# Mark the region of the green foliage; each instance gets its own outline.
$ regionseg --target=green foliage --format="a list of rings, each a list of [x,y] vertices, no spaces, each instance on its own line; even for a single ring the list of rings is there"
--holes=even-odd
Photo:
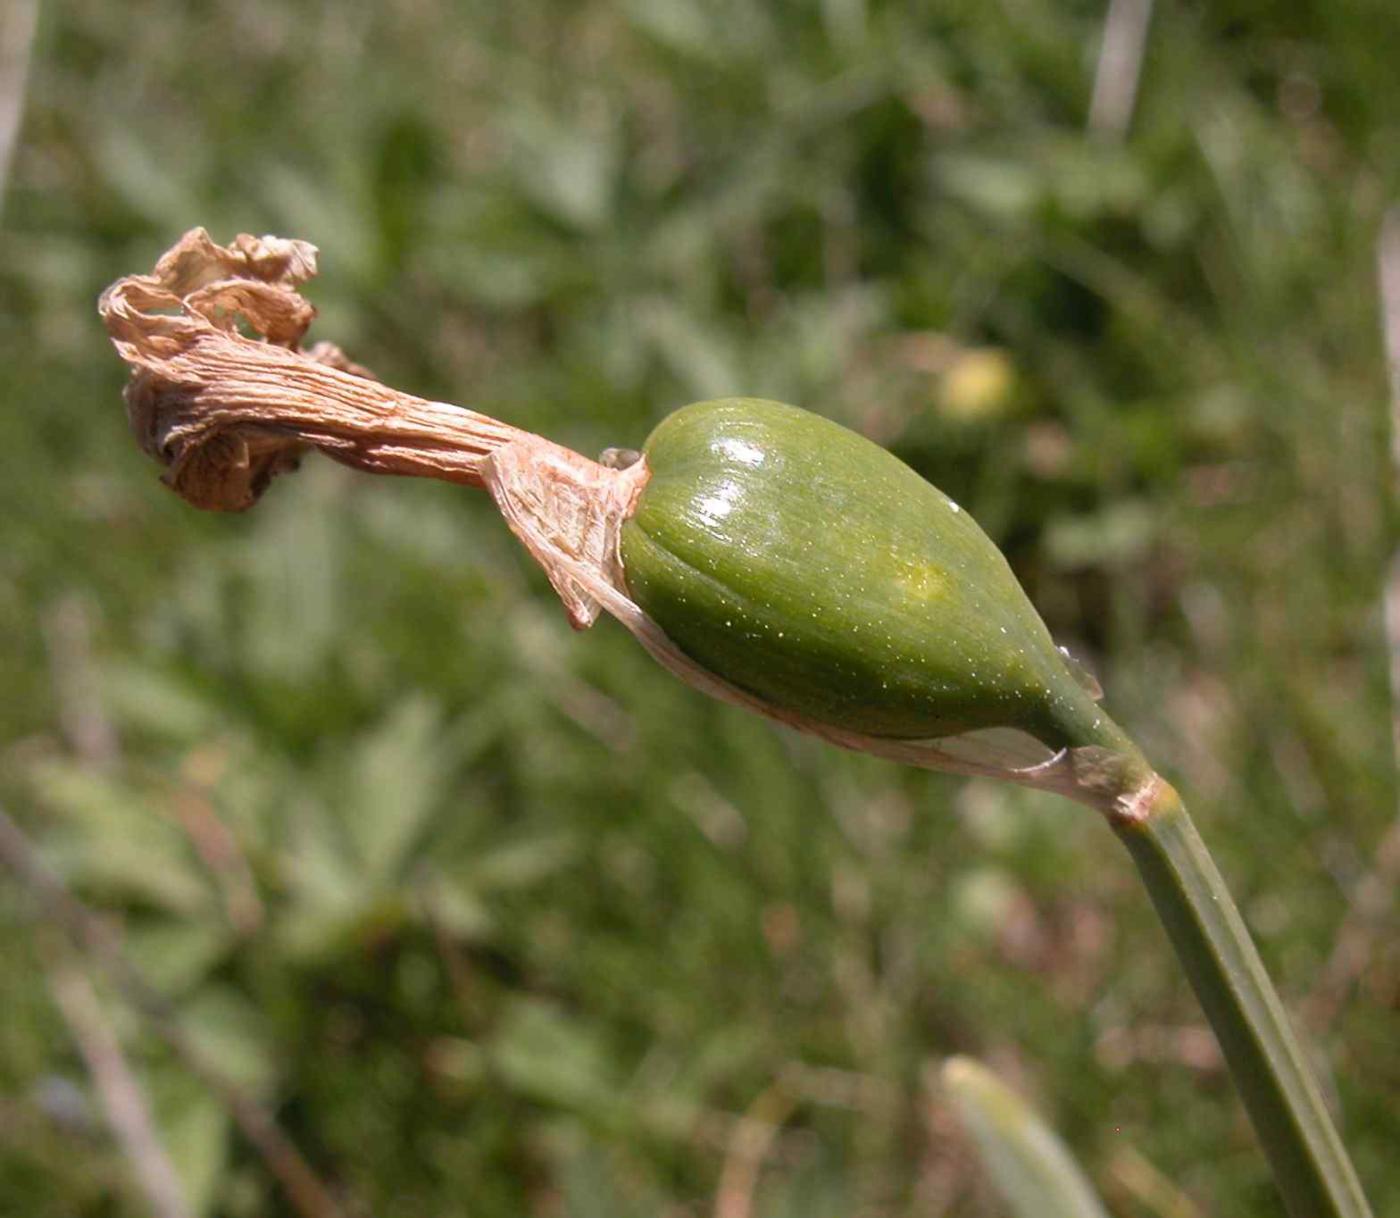
[[[1338,927],[1396,804],[1379,595],[1394,535],[1373,256],[1376,221],[1400,190],[1399,19],[1377,3],[1156,7],[1135,125],[1120,144],[1083,135],[1102,6],[640,0],[636,3],[112,5],[45,5],[0,243],[0,793],[81,896],[113,916],[133,957],[203,1045],[269,1110],[323,1175],[378,1216],[704,1214],[743,1150],[736,1122],[776,1086],[792,1099],[754,1179],[753,1216],[977,1214],[973,1172],[950,1153],[946,1112],[920,1080],[948,1052],[1023,1061],[1088,1176],[1123,1213],[1147,1208],[1119,1149],[1125,1139],[1208,1213],[1273,1213],[1273,1187],[1218,1065],[1200,1046],[1197,1012],[1111,834],[1067,804],[840,755],[691,694],[609,623],[577,638],[482,496],[444,486],[377,482],[313,461],[245,518],[199,517],[160,489],[120,418],[121,369],[97,327],[95,295],[193,225],[306,237],[323,249],[317,331],[402,388],[475,406],[590,452],[637,443],[677,404],[727,393],[767,395],[814,408],[887,444],[966,508],[1003,547],[1057,637],[1099,672],[1113,709],[1187,794],[1292,1004],[1321,987]],[[58,1217],[144,1212],[45,987],[29,902],[0,881],[0,1211]],[[1397,936],[1380,928],[1365,970],[1314,1040],[1334,1072],[1347,1138],[1378,1214],[1400,1207],[1395,1145]],[[140,1019],[109,1008],[201,1214],[288,1213],[264,1164]]]

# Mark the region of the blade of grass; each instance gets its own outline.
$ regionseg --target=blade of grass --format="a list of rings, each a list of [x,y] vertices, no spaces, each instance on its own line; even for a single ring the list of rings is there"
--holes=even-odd
[[[1063,1142],[1020,1097],[979,1063],[967,1057],[952,1057],[942,1067],[941,1078],[975,1140],[986,1170],[1011,1209],[1021,1218],[1107,1218],[1107,1213]]]
[[[1088,120],[1089,130],[1119,140],[1126,134],[1135,106],[1145,46],[1152,13],[1152,0],[1110,0],[1105,19]]]
[[[158,1132],[146,1095],[125,1055],[119,1039],[87,975],[68,954],[48,943],[47,981],[58,1012],[67,1025],[94,1084],[115,1139],[124,1154],[154,1218],[193,1218],[183,1185]]]
[[[0,207],[2,207],[8,176],[23,113],[26,85],[38,15],[38,0],[10,0],[0,13]]]
[[[1136,815],[1112,817],[1112,823],[1138,868],[1156,910],[1215,1033],[1273,1171],[1288,1210],[1296,1218],[1370,1218],[1370,1207],[1285,1013],[1247,929],[1212,858],[1174,788],[1159,779],[1149,803]]]

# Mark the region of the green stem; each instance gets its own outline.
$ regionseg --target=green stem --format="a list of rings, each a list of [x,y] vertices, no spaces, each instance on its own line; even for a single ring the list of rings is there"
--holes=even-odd
[[[1149,799],[1130,814],[1111,816],[1113,826],[1128,848],[1162,922],[1210,1022],[1272,1168],[1289,1213],[1296,1218],[1372,1218],[1357,1177],[1247,929],[1214,862],[1174,789],[1157,778]]]

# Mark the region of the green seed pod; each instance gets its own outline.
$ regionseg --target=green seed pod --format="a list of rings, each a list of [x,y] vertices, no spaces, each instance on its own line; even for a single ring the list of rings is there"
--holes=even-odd
[[[651,474],[619,539],[623,577],[628,593],[679,650],[706,670],[773,707],[840,730],[881,737],[922,740],[993,727],[1019,728],[1055,748],[1096,743],[1101,713],[1067,665],[997,548],[959,506],[880,446],[820,416],[780,403],[754,399],[727,399],[693,404],[669,416],[650,436],[643,451]]]

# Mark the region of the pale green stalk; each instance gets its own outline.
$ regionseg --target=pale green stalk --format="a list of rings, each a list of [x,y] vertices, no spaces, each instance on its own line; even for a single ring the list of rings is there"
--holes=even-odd
[[[1136,802],[1109,819],[1134,860],[1160,919],[1207,1016],[1270,1164],[1289,1213],[1296,1218],[1371,1218],[1371,1210],[1309,1066],[1248,931],[1213,860],[1174,788],[1155,776]]]

